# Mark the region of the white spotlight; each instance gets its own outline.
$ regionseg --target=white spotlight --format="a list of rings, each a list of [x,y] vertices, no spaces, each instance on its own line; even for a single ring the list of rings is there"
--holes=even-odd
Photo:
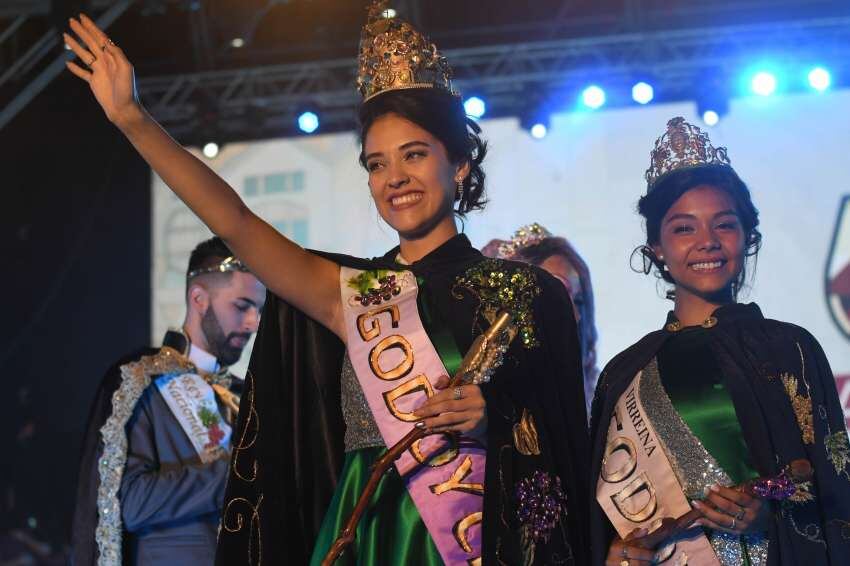
[[[654,90],[652,86],[645,82],[637,82],[632,89],[632,97],[635,102],[644,105],[650,102],[654,97]]]
[[[214,142],[209,142],[204,145],[202,151],[205,157],[212,159],[218,155],[219,151],[219,145]]]
[[[777,80],[775,75],[766,71],[761,71],[754,75],[751,82],[751,88],[754,93],[761,96],[769,96],[774,93],[777,87]]]
[[[708,110],[704,112],[702,117],[703,121],[707,126],[712,127],[719,123],[719,119],[720,119],[719,115],[716,111],[712,110]]]
[[[585,106],[592,109],[597,109],[604,105],[606,100],[606,95],[604,90],[598,86],[594,85],[591,85],[582,92],[582,101]]]
[[[811,70],[808,74],[808,81],[810,86],[817,91],[822,92],[828,89],[831,84],[831,76],[828,70],[822,67],[818,67]]]
[[[547,134],[548,130],[545,124],[541,123],[535,123],[530,129],[530,135],[536,139],[540,139],[544,138]]]
[[[234,37],[230,42],[231,47],[239,49],[245,45],[245,41],[243,38],[239,37]]]

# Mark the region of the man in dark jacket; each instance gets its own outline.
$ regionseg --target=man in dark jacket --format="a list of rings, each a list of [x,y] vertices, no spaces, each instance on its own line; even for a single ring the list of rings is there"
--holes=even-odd
[[[187,313],[182,329],[168,331],[160,349],[149,348],[124,357],[107,372],[95,400],[85,437],[72,536],[72,563],[76,565],[212,565],[228,467],[232,424],[238,407],[240,384],[226,369],[238,360],[252,333],[256,332],[266,290],[217,237],[199,244],[192,253],[187,272]]]

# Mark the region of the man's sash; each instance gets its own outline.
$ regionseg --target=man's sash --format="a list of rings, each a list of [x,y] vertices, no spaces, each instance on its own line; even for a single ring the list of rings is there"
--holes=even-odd
[[[624,538],[635,529],[646,527],[650,532],[659,527],[662,519],[666,517],[676,518],[688,512],[691,508],[663,447],[662,443],[640,399],[641,371],[635,378],[617,402],[607,434],[607,443],[596,491],[597,499],[620,537]],[[673,565],[708,566],[720,564],[709,541],[700,528],[692,528],[656,552],[656,563]]]
[[[343,267],[340,274],[348,353],[374,418],[387,446],[393,446],[410,431],[418,419],[411,413],[435,393],[432,384],[447,371],[423,327],[417,308],[417,284],[412,272],[387,272],[395,278],[397,295],[389,291],[364,306],[362,289],[358,290],[353,282],[371,281],[377,274]],[[409,493],[445,563],[450,566],[461,564],[480,564],[481,529],[486,451],[481,444],[447,435],[432,435],[417,443],[396,462],[396,467],[404,479]]]
[[[173,373],[164,375],[155,380],[156,386],[173,414],[188,437],[203,463],[209,463],[220,457],[230,444],[231,428],[223,419],[217,405],[213,388],[199,375],[191,373]]]

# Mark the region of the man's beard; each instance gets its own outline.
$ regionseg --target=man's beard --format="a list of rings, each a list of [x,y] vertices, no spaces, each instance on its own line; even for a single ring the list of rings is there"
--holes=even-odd
[[[225,336],[222,328],[211,304],[203,316],[201,323],[201,328],[205,335],[210,352],[209,353],[215,356],[220,364],[224,366],[229,366],[237,362],[241,356],[243,347],[236,347],[231,345],[229,341],[235,337],[243,337],[247,341],[250,337],[250,333],[246,333],[232,332]]]

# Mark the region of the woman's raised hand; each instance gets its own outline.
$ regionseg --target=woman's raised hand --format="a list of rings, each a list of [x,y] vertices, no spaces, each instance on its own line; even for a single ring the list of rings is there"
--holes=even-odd
[[[136,91],[133,68],[121,49],[110,40],[106,35],[91,19],[84,15],[80,15],[79,19],[70,19],[70,26],[83,45],[68,33],[63,33],[64,41],[88,68],[84,68],[74,62],[69,61],[65,64],[71,72],[88,83],[96,99],[103,109],[108,119],[120,128],[134,118],[142,115]]]

